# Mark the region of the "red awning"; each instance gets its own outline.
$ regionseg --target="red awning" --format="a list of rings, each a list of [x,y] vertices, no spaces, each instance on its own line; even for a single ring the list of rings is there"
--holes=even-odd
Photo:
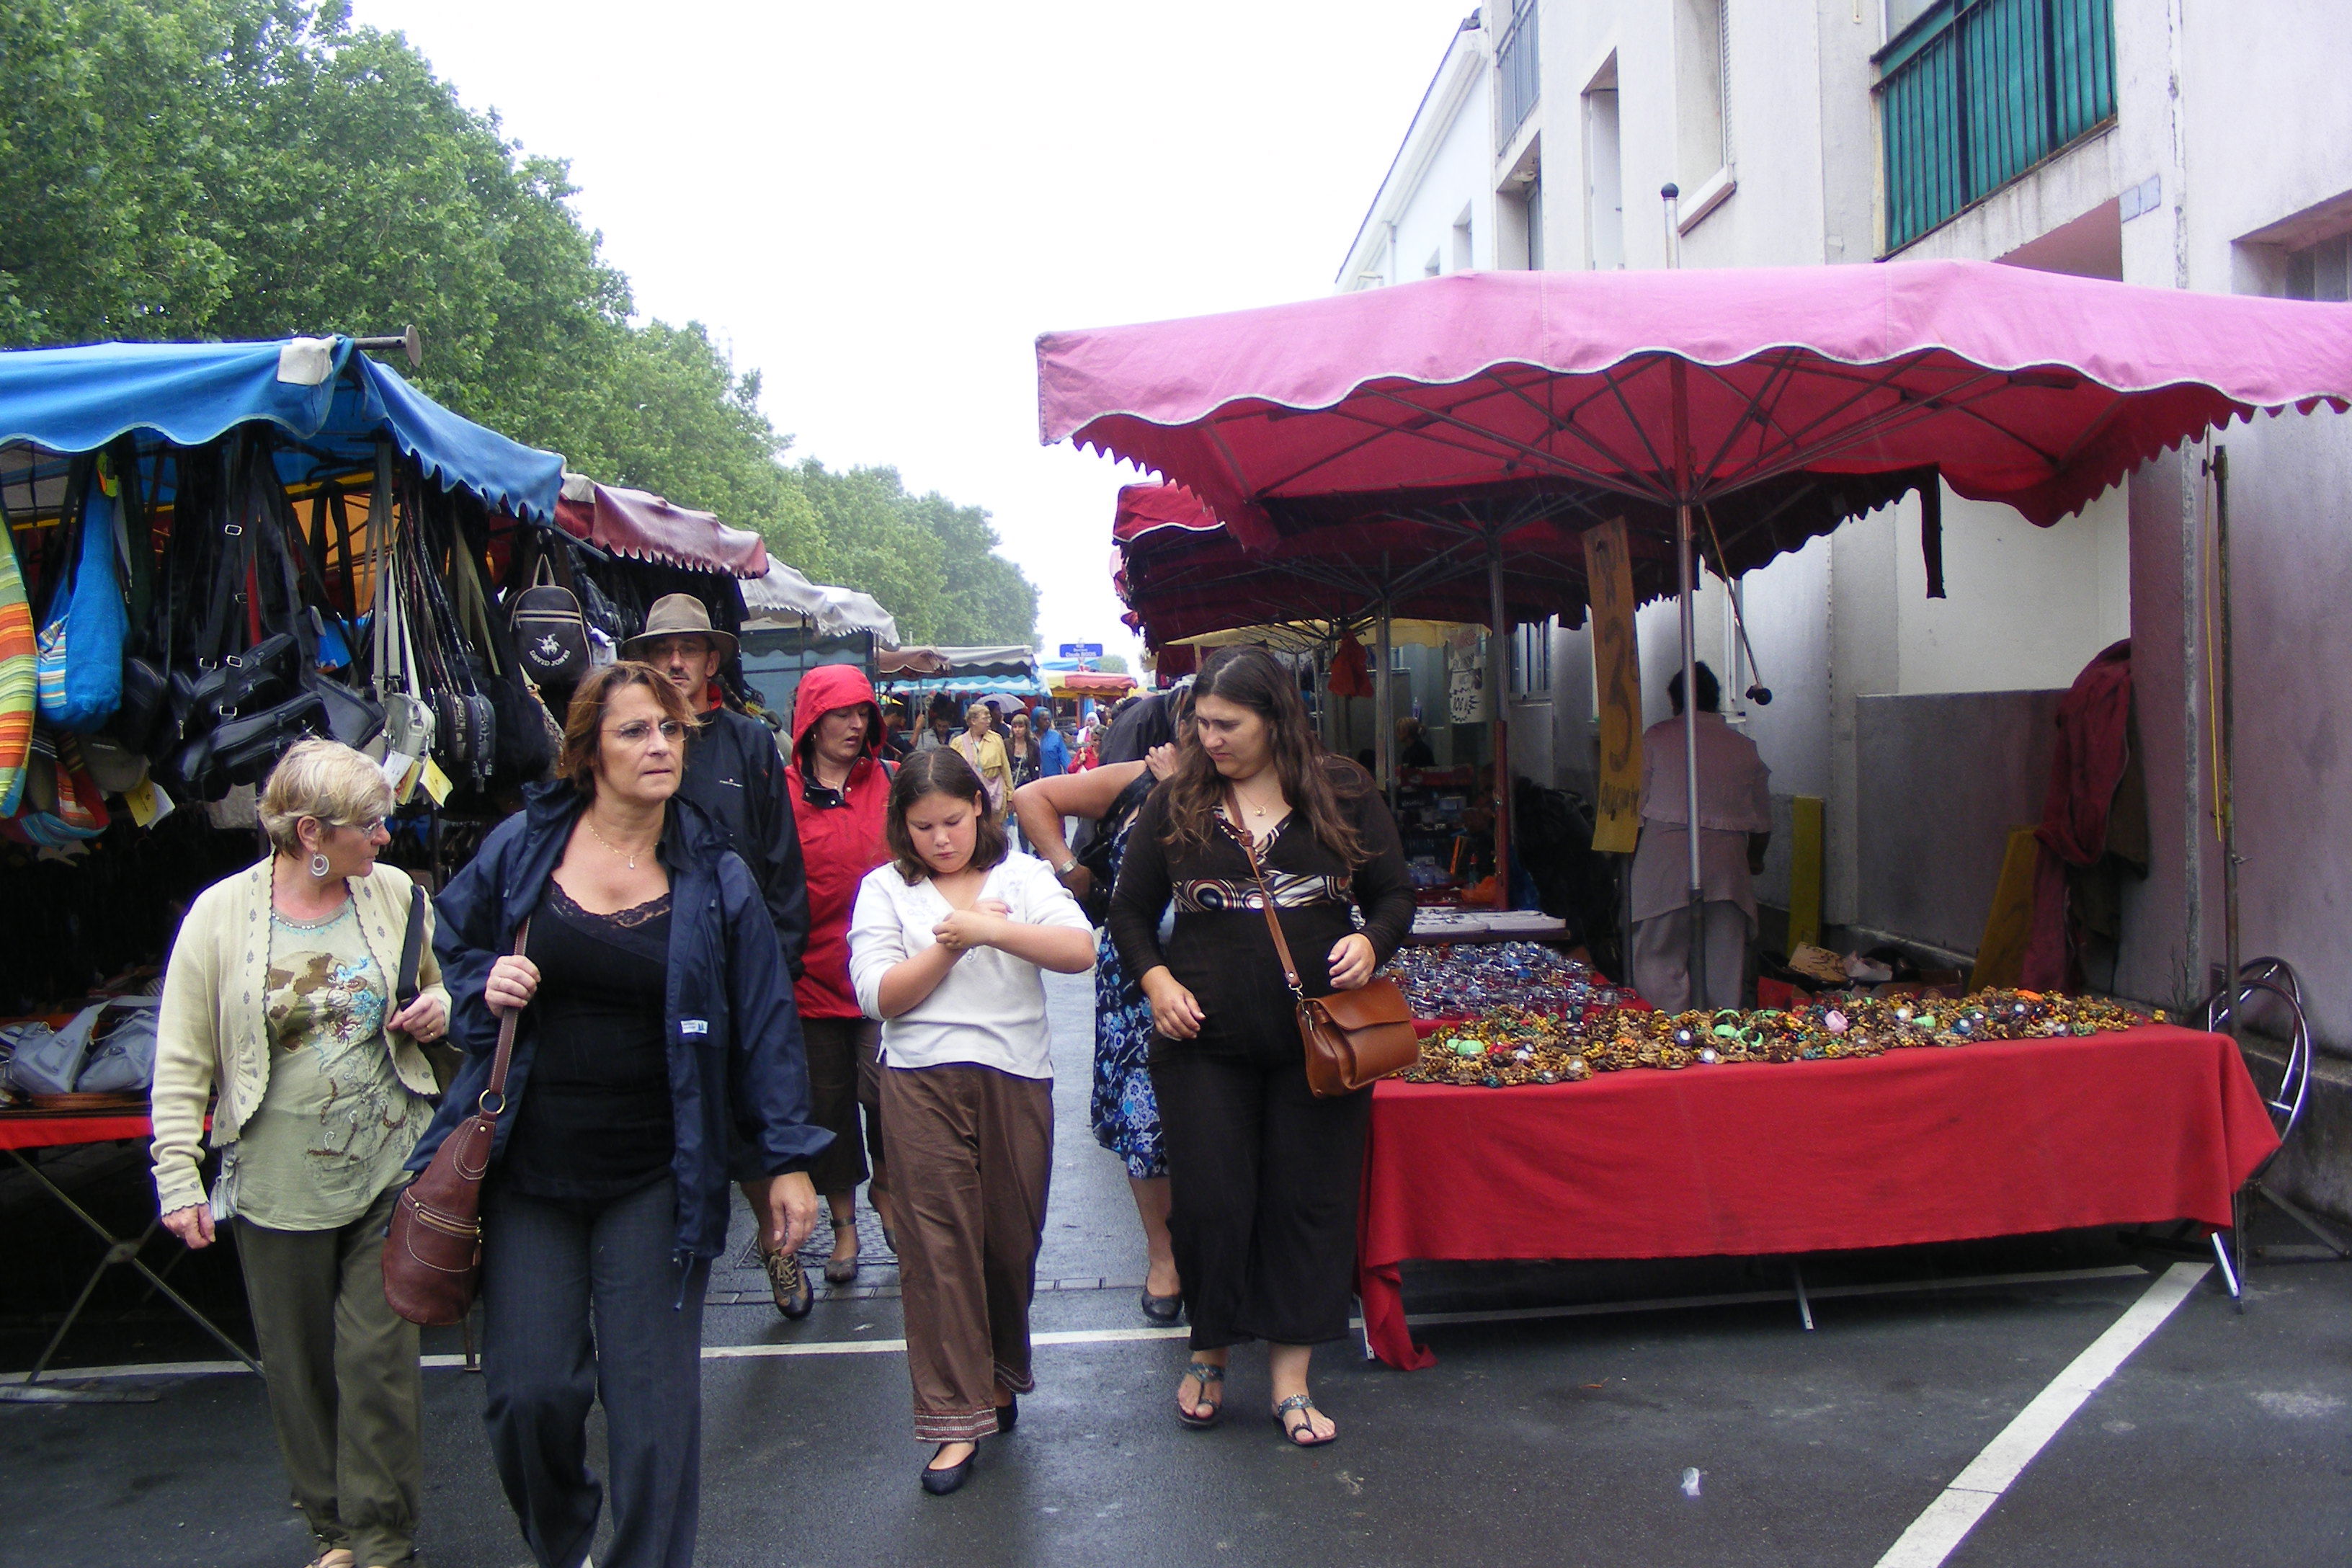
[[[770,563],[764,544],[758,533],[724,525],[711,513],[680,507],[649,492],[596,483],[576,474],[566,475],[556,517],[566,532],[621,556],[664,563],[691,570],[754,579],[765,576]]]

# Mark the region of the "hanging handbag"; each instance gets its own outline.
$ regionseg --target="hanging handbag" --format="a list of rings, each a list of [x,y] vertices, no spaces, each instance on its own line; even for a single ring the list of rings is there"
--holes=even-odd
[[[48,596],[49,619],[38,637],[36,670],[41,716],[52,726],[76,733],[96,730],[111,718],[121,702],[129,615],[117,573],[120,557],[118,509],[105,487],[111,480],[105,458],[76,458],[68,481],[64,514],[76,531],[67,546],[73,563]]]
[[[419,691],[415,658],[397,585],[389,442],[378,442],[374,479],[367,514],[368,560],[373,594],[372,678],[373,693],[384,714],[383,742],[387,752],[420,761],[433,749],[435,720],[431,707]]]
[[[15,815],[23,787],[37,706],[36,641],[34,625],[5,506],[0,506],[0,818]]]
[[[1335,1098],[1362,1089],[1380,1079],[1406,1069],[1418,1059],[1419,1043],[1408,1001],[1394,980],[1377,975],[1360,988],[1313,998],[1306,996],[1277,915],[1276,902],[1245,828],[1237,833],[1261,896],[1261,903],[1286,984],[1293,995],[1309,1089],[1317,1098]]]
[[[506,1107],[505,1091],[520,1008],[502,1013],[488,1080],[472,1114],[449,1131],[424,1171],[400,1191],[387,1232],[383,1265],[385,1300],[401,1319],[425,1326],[455,1324],[464,1320],[478,1287],[480,1255],[479,1187],[490,1162],[498,1121]],[[513,952],[521,956],[528,942],[529,920],[517,931]]]
[[[577,596],[555,582],[552,561],[543,552],[537,562],[531,584],[514,597],[508,621],[518,656],[534,684],[572,687],[590,671],[590,657],[586,617]]]

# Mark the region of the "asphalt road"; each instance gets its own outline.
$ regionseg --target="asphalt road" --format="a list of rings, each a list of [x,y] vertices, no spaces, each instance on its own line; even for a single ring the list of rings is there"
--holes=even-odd
[[[1817,1331],[1800,1330],[1783,1267],[1760,1263],[1415,1269],[1406,1284],[1415,1315],[1515,1310],[1526,1316],[1423,1326],[1439,1364],[1400,1374],[1333,1346],[1318,1357],[1318,1400],[1342,1426],[1339,1443],[1312,1453],[1287,1451],[1267,1416],[1263,1355],[1237,1354],[1227,1422],[1213,1433],[1181,1429],[1169,1409],[1184,1346],[1148,1331],[1134,1301],[1143,1266],[1122,1171],[1086,1131],[1089,997],[1084,982],[1056,983],[1059,1144],[1036,1313],[1039,1384],[1015,1435],[984,1443],[974,1481],[948,1500],[919,1491],[903,1357],[879,1345],[900,1335],[894,1268],[879,1263],[797,1325],[774,1315],[756,1268],[714,1274],[707,1340],[738,1352],[706,1360],[701,1562],[709,1564],[1323,1563],[1877,1564],[1964,1473],[2020,1415],[2163,1284],[2175,1258],[2091,1235],[1807,1260]],[[2037,1450],[1955,1550],[1907,1561],[1956,1564],[2306,1564],[2352,1562],[2352,1268],[2319,1260],[2268,1223],[2245,1313],[2203,1278]],[[103,1382],[161,1395],[150,1405],[0,1405],[0,1567],[173,1563],[289,1568],[306,1560],[307,1535],[289,1508],[257,1381],[244,1375]],[[427,1373],[428,1486],[423,1553],[437,1568],[509,1568],[525,1557],[486,1459],[478,1377]],[[78,1338],[84,1363],[205,1352],[159,1330],[109,1357]]]

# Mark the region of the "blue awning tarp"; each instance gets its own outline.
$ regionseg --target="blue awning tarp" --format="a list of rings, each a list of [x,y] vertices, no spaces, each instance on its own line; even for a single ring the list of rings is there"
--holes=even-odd
[[[901,697],[924,697],[935,695],[995,695],[1044,698],[1050,694],[1043,681],[1034,675],[1018,677],[950,675],[916,679],[886,680],[883,684],[887,691]]]
[[[393,369],[355,350],[349,337],[230,343],[121,343],[0,352],[0,445],[23,440],[62,454],[93,450],[125,434],[194,447],[249,421],[267,421],[286,434],[277,455],[281,476],[289,483],[369,468],[378,437],[385,436],[445,489],[465,488],[496,510],[552,522],[564,466],[559,455],[535,450],[453,413],[413,387]]]

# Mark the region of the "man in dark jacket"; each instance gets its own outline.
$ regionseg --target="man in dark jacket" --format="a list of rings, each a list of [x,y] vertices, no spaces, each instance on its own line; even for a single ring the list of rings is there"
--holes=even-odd
[[[808,927],[808,903],[802,852],[782,752],[767,725],[724,706],[716,677],[737,649],[734,637],[713,626],[708,607],[693,595],[679,593],[658,597],[648,611],[645,631],[621,644],[622,657],[648,663],[664,674],[701,716],[701,728],[690,742],[677,796],[693,804],[719,826],[732,847],[751,868],[773,921],[784,960],[794,982],[801,977]],[[777,1306],[789,1318],[805,1316],[814,1296],[794,1257],[781,1253],[765,1258]],[[764,1206],[765,1180],[750,1151],[737,1146],[732,1163],[763,1237],[772,1220]]]
[[[691,594],[673,594],[657,598],[648,613],[646,630],[620,645],[622,657],[654,665],[678,689],[703,721],[689,747],[688,765],[678,793],[716,822],[751,869],[770,910],[786,963],[795,980],[801,973],[807,930],[807,901],[800,847],[781,748],[769,726],[724,706],[716,674],[735,653],[736,638],[713,627],[708,608]]]

